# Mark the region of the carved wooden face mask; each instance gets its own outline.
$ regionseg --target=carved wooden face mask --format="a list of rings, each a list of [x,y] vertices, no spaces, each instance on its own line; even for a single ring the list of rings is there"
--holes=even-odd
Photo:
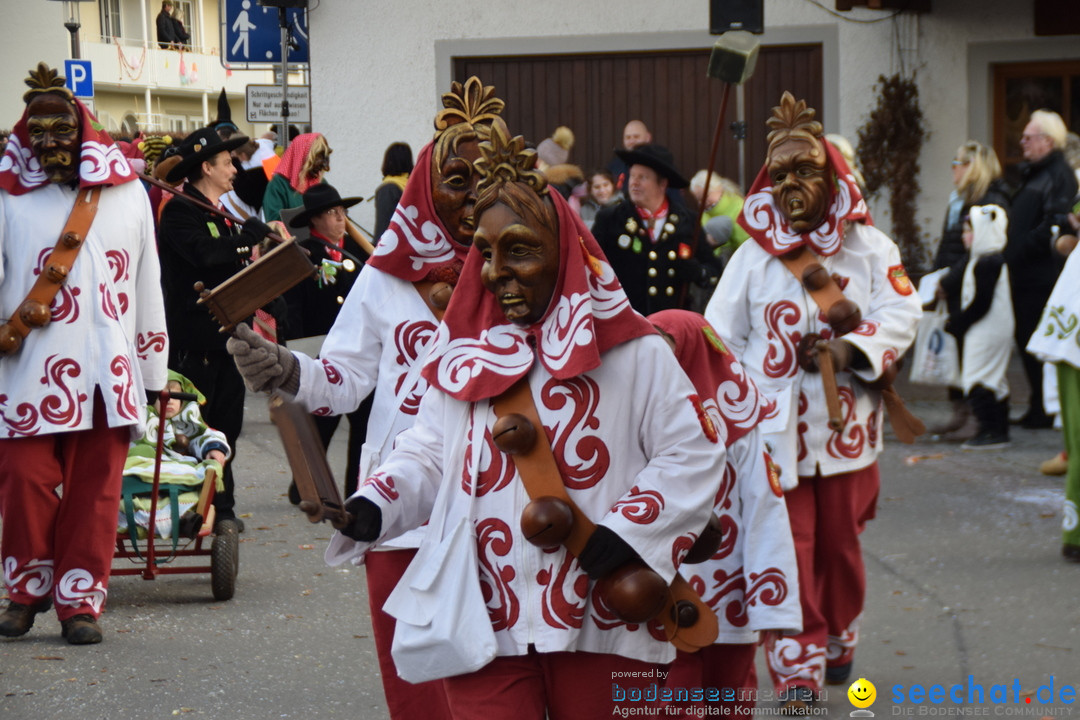
[[[54,93],[45,93],[33,99],[28,109],[27,129],[34,154],[50,182],[60,184],[72,183],[77,177],[80,148],[79,120],[73,105]]]
[[[475,228],[472,216],[476,197],[476,188],[479,178],[473,164],[480,156],[478,139],[462,140],[455,148],[449,151],[441,166],[436,166],[437,160],[433,153],[431,171],[432,199],[436,212],[443,225],[458,243],[471,245]]]
[[[521,217],[510,207],[500,202],[487,209],[480,217],[475,244],[484,260],[481,277],[484,287],[495,296],[506,318],[517,325],[529,326],[542,319],[550,303],[557,284],[560,264],[558,237],[542,223]]]
[[[811,231],[822,223],[828,210],[829,200],[829,191],[826,154],[819,141],[813,142],[798,137],[789,137],[770,149],[767,166],[768,173],[772,183],[772,193],[780,213],[787,219],[792,230],[799,234]]]

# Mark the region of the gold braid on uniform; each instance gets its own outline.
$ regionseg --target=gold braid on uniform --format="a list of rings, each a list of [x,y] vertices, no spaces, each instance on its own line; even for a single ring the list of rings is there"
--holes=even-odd
[[[822,141],[823,125],[814,119],[816,111],[808,107],[804,99],[796,101],[790,91],[784,91],[779,106],[772,108],[772,116],[765,122],[771,130],[766,139],[770,149],[789,139],[803,140],[819,147]]]
[[[32,99],[43,93],[54,93],[60,95],[69,102],[74,102],[74,95],[65,85],[65,78],[59,75],[58,71],[50,67],[45,62],[39,62],[36,69],[29,71],[29,75],[24,82],[30,89],[23,96],[24,103],[29,104]]]

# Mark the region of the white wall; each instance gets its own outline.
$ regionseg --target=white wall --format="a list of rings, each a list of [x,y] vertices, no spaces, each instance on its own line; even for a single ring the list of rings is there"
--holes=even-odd
[[[27,89],[23,81],[40,60],[63,72],[63,61],[70,57],[70,34],[64,27],[63,3],[40,0],[18,3],[18,7],[14,8],[15,3],[8,0],[0,3],[0,25],[4,25],[4,38],[0,45],[0,103],[0,128],[9,129],[19,120],[25,107],[21,97]],[[95,6],[87,2],[82,9],[96,12]]]
[[[554,53],[666,47],[710,47],[715,38],[708,35],[708,3],[704,0],[676,0],[668,4],[649,0],[545,0],[541,2],[461,0],[452,4],[422,0],[398,0],[392,3],[319,1],[311,10],[313,127],[326,134],[335,149],[330,180],[345,193],[369,195],[377,185],[383,150],[391,141],[404,140],[417,149],[432,136],[431,122],[441,93],[448,89],[451,55],[464,53]],[[956,147],[970,136],[989,142],[989,123],[976,121],[990,113],[989,68],[1000,46],[1010,60],[1051,57],[1080,57],[1080,44],[1075,37],[1063,39],[1033,38],[1032,0],[952,0],[936,2],[930,15],[889,19],[891,12],[862,10],[843,13],[844,20],[805,0],[768,0],[765,4],[766,44],[825,39],[825,99],[830,128],[853,139],[876,102],[871,90],[880,75],[915,67],[930,134],[923,151],[919,219],[925,233],[936,238],[951,184],[947,163]],[[873,207],[880,226],[889,227],[883,202]],[[370,222],[371,205],[365,202],[355,215]]]

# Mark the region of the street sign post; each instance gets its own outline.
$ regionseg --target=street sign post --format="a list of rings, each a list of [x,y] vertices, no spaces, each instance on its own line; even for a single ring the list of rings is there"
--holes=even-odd
[[[246,114],[248,122],[279,122],[281,118],[282,96],[282,87],[277,85],[248,84],[246,88]],[[297,123],[311,123],[310,86],[287,86],[287,96],[289,104],[289,121]]]
[[[220,0],[222,63],[226,68],[256,70],[280,67],[282,56],[279,8],[260,6],[256,0]],[[309,41],[306,9],[301,8],[280,9],[285,12],[290,33],[290,48],[288,52],[289,66],[306,67],[309,60]]]
[[[65,59],[65,85],[77,98],[94,98],[94,89],[91,60]]]

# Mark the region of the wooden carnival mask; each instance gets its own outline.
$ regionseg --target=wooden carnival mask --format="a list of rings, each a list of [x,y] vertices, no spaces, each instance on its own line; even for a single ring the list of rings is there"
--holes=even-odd
[[[430,171],[433,203],[437,214],[443,225],[456,241],[464,245],[471,245],[475,227],[473,212],[479,178],[473,165],[480,157],[479,142],[490,136],[490,122],[498,116],[504,106],[504,102],[494,96],[494,87],[484,86],[476,76],[469,78],[464,85],[454,81],[450,92],[441,96],[444,108],[435,118],[436,131]]]
[[[477,227],[474,244],[484,260],[480,279],[486,289],[494,295],[507,319],[520,326],[530,326],[543,318],[557,287],[560,267],[560,250],[558,224],[554,208],[547,198],[548,190],[544,176],[535,169],[536,150],[526,148],[522,136],[510,138],[508,129],[501,118],[493,122],[489,141],[479,144],[483,159],[475,164],[480,181],[476,203]]]
[[[27,128],[31,149],[50,182],[58,184],[74,183],[78,176],[80,152],[80,121],[70,93],[56,71],[40,63],[25,82],[31,88],[24,96],[27,106]]]
[[[820,122],[814,120],[815,111],[807,107],[805,101],[796,101],[790,92],[784,92],[780,106],[773,109],[773,115],[766,123],[772,130],[768,135],[769,147],[766,167],[772,186],[772,193],[780,213],[787,219],[792,231],[800,234],[809,232],[822,224],[828,211],[830,199],[828,165]]]

